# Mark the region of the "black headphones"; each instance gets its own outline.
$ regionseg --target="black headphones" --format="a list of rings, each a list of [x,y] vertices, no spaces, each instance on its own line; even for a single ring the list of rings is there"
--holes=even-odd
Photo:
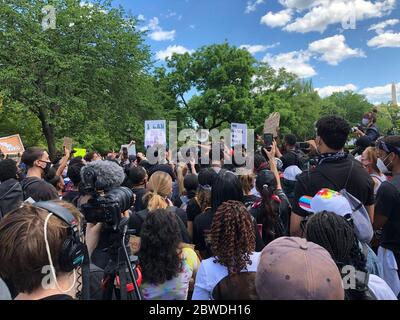
[[[78,226],[78,222],[70,212],[70,211],[63,207],[51,201],[47,201],[43,202],[38,202],[33,204],[33,206],[44,209],[48,211],[53,214],[61,220],[68,224],[68,237],[62,245],[60,254],[58,258],[59,263],[61,271],[69,273],[75,269],[83,264],[85,256],[87,250],[85,244],[80,241]]]

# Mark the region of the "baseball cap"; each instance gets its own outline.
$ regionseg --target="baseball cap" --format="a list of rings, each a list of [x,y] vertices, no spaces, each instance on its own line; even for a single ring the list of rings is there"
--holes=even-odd
[[[353,211],[350,204],[348,200],[338,192],[330,189],[324,188],[319,191],[314,197],[306,196],[302,196],[299,200],[299,206],[304,210],[308,212],[315,213],[326,211],[332,212],[338,215],[343,217],[349,214],[352,214]]]
[[[320,246],[305,239],[294,237],[282,237],[273,241],[264,248],[261,254],[260,261],[257,270],[255,282],[257,293],[260,299],[265,300],[344,300],[344,290],[341,275],[335,263],[327,250]]]
[[[298,166],[294,165],[293,165],[286,168],[283,173],[283,178],[290,181],[297,181],[296,176],[302,173],[302,171]]]

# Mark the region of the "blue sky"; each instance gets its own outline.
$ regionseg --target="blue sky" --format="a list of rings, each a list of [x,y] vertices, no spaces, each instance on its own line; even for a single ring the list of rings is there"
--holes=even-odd
[[[160,62],[173,52],[182,52],[194,50],[202,46],[226,41],[237,46],[248,45],[248,50],[252,52],[257,59],[267,61],[275,68],[284,67],[304,78],[311,79],[322,97],[334,91],[349,89],[365,94],[371,102],[389,102],[391,82],[395,82],[400,92],[400,0],[204,0],[114,0],[113,5],[121,5],[141,20],[139,27],[149,32],[146,41],[151,47],[155,59],[159,58]]]

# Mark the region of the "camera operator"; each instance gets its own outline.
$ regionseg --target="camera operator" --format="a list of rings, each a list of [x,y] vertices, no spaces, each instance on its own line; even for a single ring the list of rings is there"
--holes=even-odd
[[[110,255],[107,249],[110,247],[114,239],[117,228],[122,216],[128,216],[127,210],[133,205],[134,196],[131,190],[127,188],[120,187],[125,178],[123,170],[117,163],[110,161],[100,161],[91,162],[81,169],[82,190],[87,194],[80,199],[81,204],[80,209],[87,221],[86,238],[88,248],[92,263],[103,270],[110,260]]]
[[[25,204],[3,218],[0,222],[0,277],[4,279],[13,293],[16,300],[71,300],[75,298],[78,289],[78,279],[86,248],[79,240],[79,230],[80,212],[73,206],[65,202],[58,201],[41,203],[56,205],[63,215],[70,218],[75,223],[73,227],[53,212],[30,204]]]
[[[359,162],[344,152],[344,147],[350,132],[350,127],[345,119],[335,116],[328,116],[320,119],[316,124],[317,133],[316,142],[316,147],[319,154],[318,162],[317,166],[313,169],[308,170],[297,176],[297,182],[295,188],[295,205],[291,217],[290,229],[292,237],[301,235],[301,221],[307,217],[308,213],[299,207],[298,201],[302,195],[314,196],[321,188],[328,188],[338,191],[345,189],[356,198],[365,206],[373,222],[374,202],[374,183],[369,175]]]

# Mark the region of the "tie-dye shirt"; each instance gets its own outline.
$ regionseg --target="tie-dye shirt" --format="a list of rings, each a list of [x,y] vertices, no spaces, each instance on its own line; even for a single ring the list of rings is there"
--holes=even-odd
[[[161,284],[156,285],[148,283],[143,283],[141,286],[142,292],[145,300],[186,300],[188,295],[189,283],[192,277],[194,272],[196,272],[199,266],[199,260],[196,254],[193,249],[189,248],[182,248],[182,268],[180,273],[176,277]]]

